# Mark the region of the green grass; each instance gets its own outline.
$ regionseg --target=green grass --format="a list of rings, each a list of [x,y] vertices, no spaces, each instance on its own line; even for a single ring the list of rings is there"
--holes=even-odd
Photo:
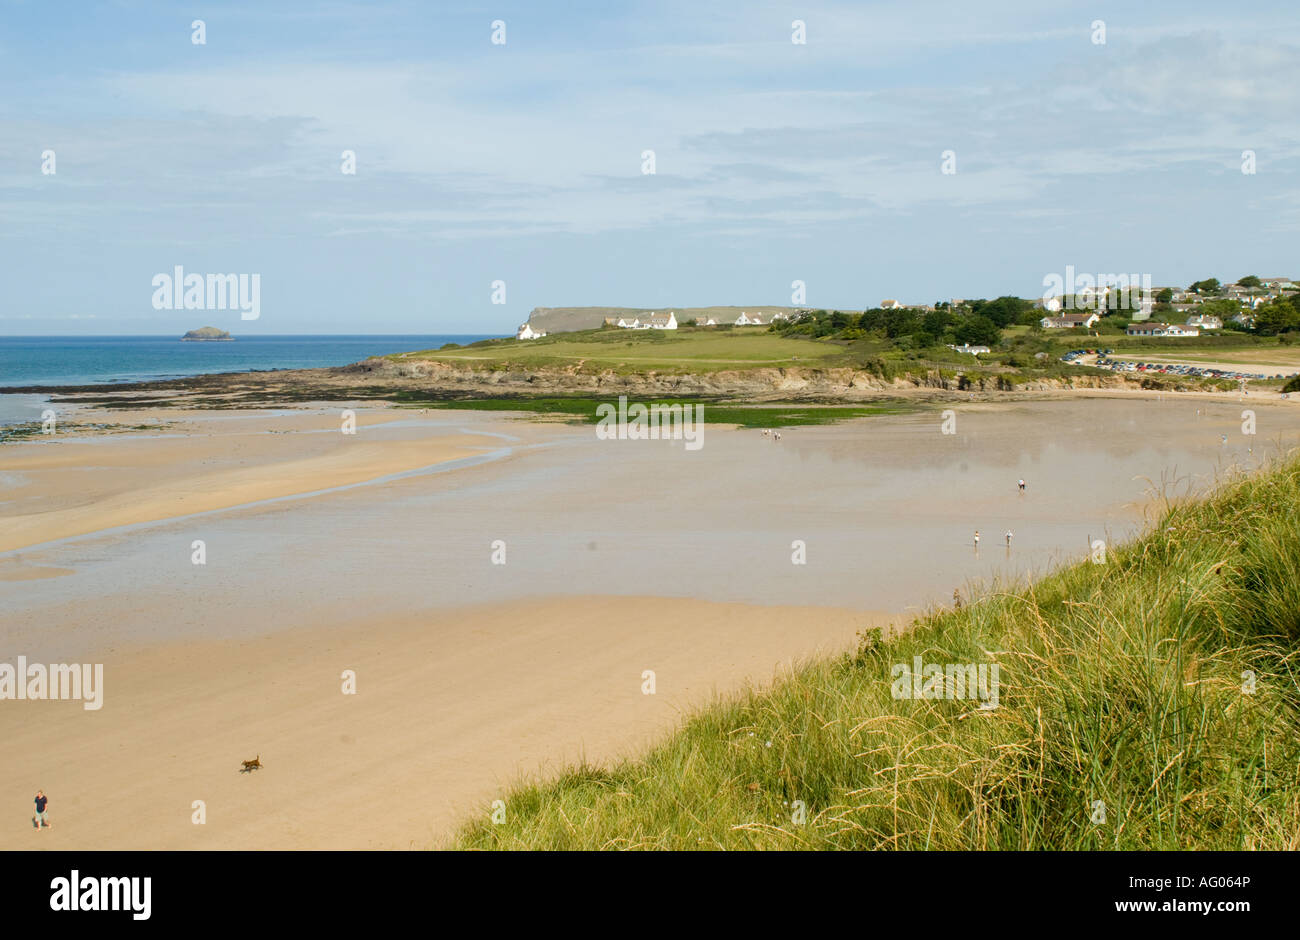
[[[685,329],[673,331],[609,329],[555,334],[535,340],[487,340],[461,347],[394,354],[386,357],[398,361],[413,359],[435,360],[497,370],[556,367],[577,367],[587,371],[612,371],[622,374],[645,372],[692,373],[820,365],[844,356],[841,345],[799,337],[785,337],[762,328],[721,329]]]
[[[701,404],[705,423],[733,425],[748,428],[779,428],[828,424],[855,418],[904,413],[914,410],[919,406],[900,401],[878,404],[851,406],[809,406],[795,405],[749,406],[714,403],[708,400],[692,399],[632,399],[646,405]],[[617,404],[617,398],[549,397],[473,399],[408,402],[405,406],[457,410],[512,411],[534,414],[572,417],[575,423],[596,423],[599,419],[596,410],[600,404]]]
[[[644,758],[607,768],[573,767],[550,781],[523,784],[506,795],[506,822],[493,825],[487,808],[460,831],[456,845],[468,849],[1295,849],[1300,847],[1300,660],[1300,460],[1292,460],[1191,504],[1171,505],[1149,535],[1111,551],[1105,563],[1067,566],[1031,586],[989,593],[961,609],[934,611],[895,639],[866,635],[856,654],[805,665],[767,691],[726,698],[700,711]],[[927,663],[999,663],[1000,707],[980,712],[971,701],[897,700],[891,696],[891,666],[921,655]],[[791,820],[795,800],[807,805],[804,824]],[[1105,823],[1094,823],[1095,800],[1105,803]],[[1253,673],[1253,692],[1246,692],[1242,673]]]

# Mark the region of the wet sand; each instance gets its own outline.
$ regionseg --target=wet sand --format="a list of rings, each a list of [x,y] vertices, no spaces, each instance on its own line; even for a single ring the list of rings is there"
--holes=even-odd
[[[0,847],[53,847],[400,847],[429,845],[467,812],[480,812],[514,774],[543,771],[584,752],[595,760],[630,752],[672,728],[683,709],[813,652],[848,648],[856,630],[998,579],[1022,579],[1084,554],[1091,538],[1119,539],[1140,529],[1158,493],[1185,495],[1300,442],[1297,403],[1119,395],[1009,404],[956,404],[956,434],[943,434],[939,410],[784,431],[779,443],[757,431],[707,427],[702,450],[687,453],[679,441],[597,441],[592,426],[515,420],[500,413],[358,409],[359,435],[340,441],[337,408],[236,417],[219,412],[184,415],[184,434],[103,435],[91,441],[9,443],[0,449],[0,532],[14,519],[77,519],[83,532],[0,553],[0,662],[104,662],[105,708],[89,713],[73,702],[0,702],[0,736],[12,746],[0,802],[24,807],[39,785],[50,795],[55,830],[37,835],[14,819],[0,827]],[[112,500],[147,501],[178,486],[227,495],[225,505],[181,514],[138,513],[118,527]],[[357,669],[358,695],[341,695],[341,670]],[[191,825],[191,802],[208,800],[209,823]],[[658,694],[641,696],[642,670],[657,671]],[[241,776],[238,763],[258,753],[267,769]],[[1256,410],[1257,435],[1242,435],[1242,409]],[[192,564],[192,540],[206,541],[206,565]],[[175,411],[130,416],[130,421],[177,420]],[[807,564],[790,563],[801,543]],[[223,446],[229,430],[242,450]]]
[[[218,418],[182,411],[156,428],[109,437],[102,434],[58,433],[7,450],[0,465],[8,475],[40,480],[39,488],[19,488],[3,507],[0,552],[85,534],[347,486],[475,455],[491,449],[497,442],[460,433],[434,437],[421,428],[414,432],[394,413],[366,414],[363,425],[344,434],[339,414],[287,412],[275,416],[234,414]],[[114,416],[123,427],[152,418],[146,412]]]

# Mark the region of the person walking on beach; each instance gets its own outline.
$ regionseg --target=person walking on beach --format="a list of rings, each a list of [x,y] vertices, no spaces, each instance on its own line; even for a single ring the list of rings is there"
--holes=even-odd
[[[36,809],[36,813],[33,819],[34,825],[39,833],[41,827],[50,828],[51,826],[47,819],[46,810],[48,799],[39,788],[34,799]]]
[[[1010,548],[1013,535],[1012,531],[1008,529],[1005,534],[1006,544],[1007,548]]]
[[[980,535],[979,530],[975,530],[974,537],[974,548],[978,549],[980,539]]]
[[[1025,492],[1026,484],[1022,477],[1018,482],[1018,488],[1020,492]]]

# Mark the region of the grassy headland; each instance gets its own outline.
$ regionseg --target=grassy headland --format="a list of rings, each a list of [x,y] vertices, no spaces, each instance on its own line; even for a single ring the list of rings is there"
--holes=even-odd
[[[989,351],[977,356],[955,350],[941,341],[961,337],[944,335],[938,338],[926,332],[891,336],[888,332],[838,324],[859,322],[857,315],[816,312],[796,322],[772,327],[685,327],[670,331],[607,328],[550,335],[532,340],[496,339],[382,357],[397,366],[423,362],[483,373],[629,377],[714,376],[725,373],[728,378],[776,370],[806,374],[836,370],[861,374],[881,384],[900,382],[939,388],[1009,391],[1043,380],[1063,385],[1130,382],[1154,389],[1236,390],[1236,382],[1189,376],[1143,375],[1125,381],[1106,369],[1060,361],[1067,352],[1084,347],[1113,349],[1120,355],[1181,355],[1186,352],[1216,359],[1232,353],[1267,356],[1275,352],[1284,358],[1290,349],[1276,340],[1238,332],[1181,339],[1126,336],[1108,324],[1105,332],[1047,331],[1016,324],[997,330]]]
[[[414,359],[433,360],[489,369],[576,367],[625,374],[645,372],[694,373],[763,368],[811,367],[848,363],[843,346],[802,337],[782,337],[762,327],[701,329],[686,328],[670,331],[607,328],[555,334],[532,340],[496,339],[477,342],[466,346],[445,346],[440,349],[393,354],[384,358],[398,362]]]
[[[896,637],[865,636],[857,653],[804,665],[766,691],[755,691],[705,707],[642,759],[607,768],[575,767],[551,781],[523,785],[506,795],[506,821],[494,826],[486,812],[460,832],[457,846],[470,849],[774,848],[779,849],[1295,849],[1300,846],[1300,679],[1300,459],[1293,459],[1194,502],[1169,505],[1149,535],[1110,550],[1104,562],[1071,565],[1028,587],[989,593],[960,608],[933,612]],[[1000,664],[999,705],[989,711],[968,700],[893,698],[891,668],[920,656],[926,664]],[[806,820],[796,824],[797,801],[806,807]]]

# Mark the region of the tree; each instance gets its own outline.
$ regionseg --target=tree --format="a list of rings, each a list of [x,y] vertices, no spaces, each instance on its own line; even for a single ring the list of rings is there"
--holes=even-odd
[[[1164,288],[1156,293],[1155,298],[1156,303],[1166,305],[1171,304],[1173,300],[1173,292],[1171,288]]]
[[[997,344],[1001,337],[1001,332],[997,324],[987,317],[980,314],[972,314],[961,321],[956,327],[955,336],[959,343],[974,345],[981,345],[992,346]]]
[[[1254,275],[1249,275],[1240,279],[1236,282],[1238,286],[1249,288],[1257,288],[1263,285],[1259,277]]]
[[[942,336],[952,325],[954,318],[946,309],[937,309],[926,313],[922,320],[922,327],[924,331],[936,337]]]
[[[1255,327],[1256,332],[1265,335],[1276,335],[1300,329],[1300,311],[1291,303],[1279,299],[1275,300],[1258,308],[1256,312]]]
[[[974,309],[975,313],[990,320],[998,327],[1004,327],[1019,322],[1025,312],[1034,310],[1032,302],[1008,295],[1004,295],[990,301],[980,303],[979,307]]]
[[[1142,291],[1135,287],[1121,289],[1112,287],[1098,311],[1102,316],[1106,316],[1111,311],[1127,313],[1140,310],[1142,303]]]
[[[1200,313],[1216,316],[1226,322],[1241,311],[1241,306],[1237,301],[1227,298],[1219,298],[1207,301],[1200,305]]]
[[[865,332],[870,332],[884,329],[884,316],[885,312],[880,308],[870,308],[863,311],[859,318],[858,327]]]
[[[1192,283],[1189,287],[1190,290],[1199,294],[1205,294],[1207,293],[1216,294],[1220,291],[1221,287],[1220,283],[1217,278],[1210,278]]]
[[[911,334],[918,328],[918,320],[915,311],[905,308],[893,308],[885,312],[884,323],[887,336],[892,339]]]

